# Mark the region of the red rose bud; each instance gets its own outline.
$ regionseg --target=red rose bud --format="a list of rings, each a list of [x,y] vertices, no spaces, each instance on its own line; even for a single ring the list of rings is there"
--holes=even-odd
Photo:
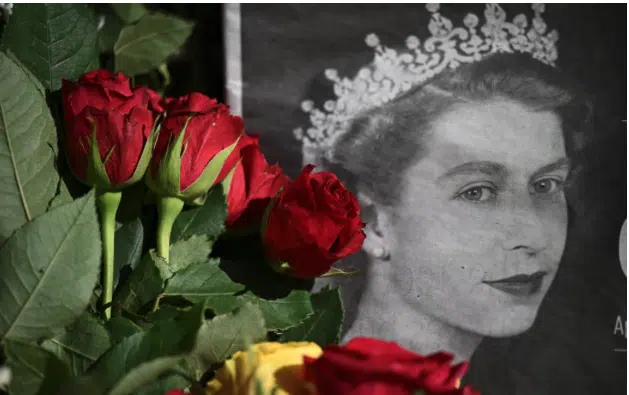
[[[76,83],[66,80],[62,80],[62,93],[66,128],[65,139],[65,150],[72,172],[85,184],[105,190],[117,190],[136,182],[143,177],[149,162],[156,118],[162,110],[159,104],[159,95],[148,88],[140,87],[131,90],[128,78],[121,73],[113,74],[105,70],[98,70],[83,75]]]
[[[223,180],[238,161],[238,152],[235,148],[244,129],[244,124],[241,118],[230,114],[228,107],[199,93],[193,93],[177,98],[167,99],[166,116],[161,124],[160,131],[153,153],[147,177],[147,185],[160,196],[176,197],[189,202],[204,196],[209,189]]]
[[[271,198],[275,197],[281,188],[285,187],[290,182],[290,178],[284,174],[281,168],[276,165],[269,165],[260,149],[258,143],[259,137],[243,134],[237,148],[240,156],[238,163],[230,172],[223,182],[223,186],[228,206],[228,213],[226,221],[226,227],[237,227],[259,222],[262,218]]]
[[[334,174],[329,172],[312,173],[314,165],[307,165],[295,181],[286,187],[270,204],[262,231],[265,250],[275,269],[282,271],[294,277],[307,279],[317,277],[326,273],[336,261],[359,251],[365,238],[358,202],[353,194],[347,190]]]
[[[470,387],[459,388],[460,380],[467,370],[468,362],[452,365],[453,355],[442,352],[424,356],[403,348],[395,343],[372,338],[358,337],[342,346],[334,345],[327,346],[320,357],[316,359],[305,357],[304,372],[306,379],[314,384],[319,394],[334,395],[414,395],[419,393],[423,395],[480,395],[480,393]]]

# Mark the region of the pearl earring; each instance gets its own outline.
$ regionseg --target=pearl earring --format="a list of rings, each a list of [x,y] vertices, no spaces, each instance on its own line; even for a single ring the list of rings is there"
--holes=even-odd
[[[388,259],[388,254],[386,250],[382,247],[377,247],[373,249],[372,256],[373,254],[374,258],[384,260]]]

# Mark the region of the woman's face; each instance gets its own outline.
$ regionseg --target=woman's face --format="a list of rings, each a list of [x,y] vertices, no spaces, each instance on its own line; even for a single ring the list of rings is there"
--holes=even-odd
[[[503,100],[461,105],[438,118],[426,139],[426,152],[420,161],[407,170],[405,190],[391,225],[390,250],[395,288],[402,293],[405,300],[427,314],[461,328],[487,336],[510,336],[527,330],[533,323],[539,307],[555,276],[565,244],[567,223],[567,208],[562,187],[569,171],[559,117],[551,112],[532,112],[514,102]]]

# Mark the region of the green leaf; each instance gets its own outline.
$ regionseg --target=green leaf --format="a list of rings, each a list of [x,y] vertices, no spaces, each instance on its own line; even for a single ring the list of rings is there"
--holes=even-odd
[[[106,326],[109,333],[110,337],[111,344],[117,344],[123,339],[130,336],[142,331],[142,329],[130,320],[121,316],[114,316],[107,322]]]
[[[181,240],[173,244],[170,248],[170,259],[168,263],[156,254],[154,250],[150,250],[133,271],[126,282],[121,285],[114,296],[114,303],[132,312],[137,312],[145,305],[156,298],[161,292],[165,281],[180,271],[192,264],[202,262],[207,263],[212,246],[207,236],[194,236],[187,240]]]
[[[312,341],[324,347],[330,344],[339,344],[343,321],[344,313],[341,296],[338,289],[324,289],[318,293],[311,295],[311,300],[314,313],[298,326],[289,329],[279,337],[281,342],[298,341]]]
[[[55,157],[53,147],[57,146],[55,125],[45,100],[29,76],[28,71],[5,54],[0,51],[0,127],[0,200],[2,204],[0,208],[0,246],[4,243],[16,229],[46,211],[51,201],[55,196],[59,178],[54,166]]]
[[[57,193],[50,203],[49,209],[55,208],[64,204],[71,203],[73,199],[66,184],[64,180],[60,177],[58,182]]]
[[[221,267],[229,276],[234,281],[242,284],[253,293],[265,299],[275,299],[285,297],[292,289],[311,290],[315,281],[298,279],[276,272],[264,259],[265,254],[264,247],[259,234],[245,235],[232,238],[227,237],[221,240],[221,248],[217,255],[221,258]]]
[[[6,46],[28,67],[47,89],[54,91],[61,87],[61,78],[76,79],[84,73],[96,67],[98,59],[97,42],[97,32],[89,10],[86,4],[47,4],[18,4],[14,6],[13,14],[5,28],[3,41]]]
[[[215,314],[227,314],[249,302],[259,307],[263,314],[267,327],[271,330],[282,330],[298,325],[313,313],[309,291],[292,289],[283,294],[272,297],[262,297],[251,291],[241,294],[247,287],[235,281],[225,272],[222,264],[218,265],[216,260],[194,264],[179,272],[168,280],[163,292],[163,296],[181,296],[193,302],[206,300],[207,307],[213,310]],[[260,278],[261,282],[266,280],[265,276]],[[261,269],[255,274],[262,273]],[[271,288],[274,284],[268,284]]]
[[[132,269],[136,267],[141,258],[142,248],[144,240],[144,230],[143,225],[140,219],[136,219],[125,224],[115,232],[114,265],[114,288],[117,285],[121,269],[127,266]]]
[[[98,322],[92,315],[86,312],[75,322],[67,327],[63,332],[51,339],[44,341],[41,346],[50,351],[70,366],[74,374],[78,376],[86,371],[92,363],[98,359],[111,346],[111,342],[109,334],[103,325]]]
[[[144,15],[136,24],[124,27],[114,46],[115,66],[116,71],[121,71],[131,76],[148,72],[162,64],[168,57],[183,45],[192,32],[193,24],[175,16],[158,13]]]
[[[0,251],[0,331],[0,339],[10,339],[28,341],[51,337],[78,318],[86,308],[98,279],[101,256],[101,245],[93,192],[69,204],[58,207],[44,214],[17,230]]]
[[[122,29],[125,25],[124,22],[111,7],[107,6],[98,10],[95,22],[99,27],[98,34],[98,44],[101,52],[108,52],[113,51],[113,47]]]
[[[142,259],[130,276],[128,280],[119,286],[113,298],[114,305],[114,309],[118,306],[135,313],[159,295],[163,287],[163,281],[159,270],[156,264],[157,261],[164,260],[156,255],[155,251],[151,249]]]
[[[35,86],[36,90],[43,96],[41,97],[46,97],[46,91],[44,87],[37,77],[29,70],[11,50],[7,49],[5,54],[14,62],[19,65],[26,74],[31,83]],[[56,147],[52,147],[56,151]],[[52,115],[54,119],[54,114],[52,114]]]
[[[262,299],[250,292],[244,295],[238,297],[257,305],[262,310],[268,330],[284,330],[300,324],[304,320],[314,313],[309,296],[310,295],[307,291],[299,290],[295,290],[290,292],[286,297],[272,300]]]
[[[198,335],[197,347],[195,351],[195,356],[201,360],[207,369],[212,365],[223,361],[230,357],[234,352],[245,350],[249,345],[266,339],[267,331],[262,312],[259,307],[251,303],[245,303],[243,306],[231,313],[217,316],[212,319],[205,322],[201,328]]]
[[[221,186],[215,186],[208,192],[205,203],[200,207],[185,211],[180,214],[175,221],[171,235],[171,240],[173,243],[178,240],[187,239],[194,235],[206,235],[213,239],[218,238],[225,230],[225,222],[227,215],[227,204]]]
[[[263,314],[267,328],[270,330],[284,330],[299,325],[314,312],[313,311],[308,291],[294,290],[284,297],[275,299],[264,299],[250,292],[237,296],[225,296],[221,295],[206,298],[207,307],[211,309],[217,314],[224,314],[232,311],[248,302],[260,308]]]
[[[243,250],[244,255],[239,260],[221,259],[220,268],[235,282],[243,285],[249,292],[238,296],[236,301],[231,297],[216,297],[208,298],[208,307],[214,310],[216,314],[226,313],[250,300],[259,305],[264,315],[267,327],[273,330],[284,330],[298,325],[313,312],[309,296],[309,290],[312,286],[312,282],[295,279],[285,275],[278,274],[267,265],[260,261],[261,251],[256,251],[258,247],[254,242],[243,243],[244,238],[230,244],[231,250],[238,249]],[[251,256],[244,256],[250,252]],[[247,249],[240,246],[246,245]]]
[[[168,305],[162,305],[155,311],[150,313],[147,317],[148,321],[155,323],[164,320],[170,320],[181,314],[181,309],[174,306]]]
[[[40,346],[54,355],[61,361],[63,361],[69,368],[71,375],[78,376],[87,371],[94,361],[88,358],[70,351],[63,346],[50,340],[45,340]]]
[[[174,320],[161,322],[148,330],[125,338],[100,358],[90,373],[97,377],[102,387],[107,390],[109,395],[120,395],[133,394],[154,381],[162,374],[175,367],[194,350],[199,330],[204,321],[205,307],[200,303]]]
[[[181,296],[193,302],[200,302],[208,298],[231,297],[244,289],[244,286],[233,282],[219,266],[217,261],[213,261],[207,262],[200,262],[191,265],[176,274],[168,281],[163,293],[164,296]]]
[[[8,364],[12,370],[12,378],[9,389],[9,393],[17,395],[40,395],[57,394],[59,389],[71,376],[70,372],[67,366],[53,354],[48,351],[34,345],[24,343],[17,341],[5,340],[4,349],[8,360]]]
[[[195,235],[186,240],[180,240],[171,245],[169,255],[169,261],[166,267],[162,272],[162,278],[165,280],[170,278],[176,273],[192,264],[202,262],[207,262],[213,244],[207,235]]]
[[[137,21],[150,11],[143,5],[138,3],[114,3],[110,4],[112,8],[118,16],[124,23],[129,24],[133,23]]]

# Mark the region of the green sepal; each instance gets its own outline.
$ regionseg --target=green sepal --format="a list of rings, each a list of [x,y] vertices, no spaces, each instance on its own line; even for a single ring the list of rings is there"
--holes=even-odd
[[[92,124],[92,134],[90,142],[88,161],[88,166],[86,174],[87,178],[87,184],[92,187],[105,190],[110,190],[112,186],[106,170],[104,162],[101,159],[100,152],[97,141],[96,123],[92,118],[88,118]],[[105,162],[108,160],[115,147],[112,147],[105,160]]]
[[[115,187],[117,189],[121,189],[136,183],[141,180],[144,176],[149,166],[152,153],[161,125],[159,122],[159,116],[155,121],[154,125],[150,134],[146,142],[133,175],[130,178],[130,179],[121,184]]]
[[[177,136],[174,141],[169,141],[167,149],[160,163],[155,180],[153,180],[151,176],[147,177],[151,182],[147,183],[149,187],[153,189],[158,195],[183,198],[180,192],[180,177],[181,159],[183,155],[183,141],[188,124],[192,118],[191,115],[186,121],[181,131]]]
[[[149,173],[147,173],[146,180],[147,186],[159,196],[167,196],[180,198],[188,204],[195,206],[199,206],[203,204],[208,191],[213,186],[227,159],[232,153],[238,144],[242,135],[233,143],[222,150],[209,161],[200,177],[185,190],[181,191],[180,187],[181,159],[185,153],[184,138],[188,124],[193,116],[189,116],[182,130],[177,136],[174,141],[169,142],[167,150],[161,161],[155,178]]]
[[[261,241],[264,245],[266,229],[271,211],[275,204],[276,204],[277,198],[277,194],[276,197],[272,198],[266,208],[261,220],[260,229],[260,235]]]
[[[320,276],[319,277],[319,278],[332,277],[347,277],[352,276],[359,273],[361,271],[356,269],[351,269],[348,271],[343,270],[338,268],[333,267],[328,270],[329,271]]]
[[[186,199],[186,204],[196,207],[200,207],[204,205],[206,200],[207,200],[207,197],[209,190],[205,193],[192,199]]]
[[[274,197],[270,200],[263,214],[260,225],[260,232],[261,242],[264,243],[266,229],[271,211],[277,202],[278,199],[283,190],[282,186],[277,192]]]
[[[215,156],[210,161],[206,166],[202,174],[198,179],[182,192],[182,196],[186,199],[188,199],[196,197],[206,193],[215,183],[227,159],[232,153],[236,147],[242,136],[242,134],[235,142],[222,150]]]
[[[268,222],[270,214],[277,201],[279,195],[282,191],[281,187],[275,197],[271,199],[269,203],[266,208],[262,218],[259,231],[262,244],[264,245],[266,229]],[[292,268],[289,262],[281,261],[275,261],[270,259],[266,256],[266,261],[272,269],[278,273],[283,274],[291,270]]]
[[[292,268],[288,262],[282,261],[268,261],[269,266],[276,272],[280,274],[284,274],[290,271]]]
[[[126,181],[117,185],[112,185],[107,173],[105,164],[112,154],[115,146],[109,151],[104,161],[101,158],[96,136],[97,134],[96,123],[91,117],[92,127],[92,136],[90,142],[90,153],[88,159],[87,180],[87,184],[92,187],[107,191],[114,191],[123,189],[142,180],[150,162],[152,150],[160,127],[157,119],[155,122],[153,128],[145,145],[133,175]]]
[[[223,194],[226,198],[228,196],[232,180],[236,170],[241,163],[242,160],[239,160],[236,164],[230,171],[225,178],[221,183],[223,191]]]

